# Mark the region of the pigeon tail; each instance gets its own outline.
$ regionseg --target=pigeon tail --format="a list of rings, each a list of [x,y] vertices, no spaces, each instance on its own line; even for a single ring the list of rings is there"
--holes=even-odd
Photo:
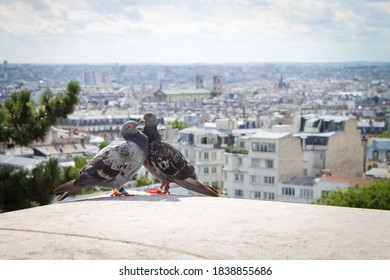
[[[202,182],[200,179],[196,179],[188,178],[184,180],[176,179],[174,179],[174,182],[183,187],[189,190],[190,190],[209,196],[217,197],[219,196],[218,191]]]
[[[58,195],[59,196],[56,200],[61,201],[67,197],[71,195],[83,187],[76,185],[75,184],[76,179],[75,179],[65,183],[54,190],[54,195]]]

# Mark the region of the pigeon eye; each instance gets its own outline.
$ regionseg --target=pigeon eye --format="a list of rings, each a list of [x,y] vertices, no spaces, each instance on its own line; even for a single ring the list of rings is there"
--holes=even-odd
[[[129,124],[128,127],[128,128],[132,129],[130,128],[133,128],[133,126]]]

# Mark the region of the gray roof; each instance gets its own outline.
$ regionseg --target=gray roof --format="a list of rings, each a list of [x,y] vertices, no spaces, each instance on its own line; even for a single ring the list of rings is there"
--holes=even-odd
[[[282,184],[291,185],[308,186],[312,187],[315,183],[315,178],[313,177],[293,177],[287,180],[282,182]]]
[[[12,166],[18,168],[25,168],[30,170],[32,169],[38,164],[44,161],[46,159],[30,158],[26,157],[14,156],[0,155],[0,165],[5,165]]]

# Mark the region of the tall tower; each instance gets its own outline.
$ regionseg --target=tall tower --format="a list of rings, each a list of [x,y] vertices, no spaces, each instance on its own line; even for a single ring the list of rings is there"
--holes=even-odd
[[[220,93],[221,93],[221,79],[219,75],[214,75],[213,78],[213,92]]]
[[[196,86],[197,90],[199,88],[204,88],[203,81],[203,75],[199,74],[197,75],[196,76]]]

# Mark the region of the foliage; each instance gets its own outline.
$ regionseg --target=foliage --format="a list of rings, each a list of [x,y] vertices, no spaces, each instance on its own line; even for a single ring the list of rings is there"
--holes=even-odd
[[[58,119],[66,118],[68,114],[73,112],[78,101],[78,96],[81,89],[77,81],[72,81],[68,83],[66,91],[58,94],[54,95],[48,90],[43,93],[40,102],[37,104],[31,100],[31,93],[28,89],[13,93],[10,99],[6,100],[3,106],[0,106],[0,143],[7,148],[11,148],[16,145],[24,146],[28,146],[34,142],[44,140],[47,132],[51,126],[55,124]],[[38,165],[31,171],[31,175],[27,170],[21,169],[17,169],[7,166],[0,166],[0,212],[9,211],[26,208],[38,205],[44,205],[50,203],[52,199],[52,191],[56,187],[63,181],[63,175],[56,159],[48,159],[50,160]],[[74,178],[73,170],[69,169],[64,172],[66,176]]]
[[[35,202],[39,205],[45,205],[51,203],[53,196],[53,190],[59,186],[62,176],[62,172],[57,159],[51,158],[46,162],[44,162],[38,165],[32,170],[32,174],[31,183],[29,190],[29,199]]]
[[[52,194],[54,189],[58,186],[61,178],[61,170],[56,159],[52,158],[40,164],[33,168],[30,175],[26,169],[18,169],[8,166],[0,166],[0,212],[7,211],[11,211],[30,207],[40,205],[45,205],[51,203],[53,196]]]
[[[172,122],[168,122],[168,124],[172,125],[173,128],[181,130],[188,127],[188,124],[179,120],[176,119],[176,120]]]
[[[377,209],[390,210],[390,179],[384,179],[375,181],[372,185],[367,186],[358,184],[352,187],[345,189],[339,189],[322,195],[320,199],[316,201],[316,204],[323,204],[327,205],[340,206],[362,208]]]
[[[44,140],[44,139],[49,128],[56,123],[57,119],[66,118],[68,114],[73,112],[78,101],[78,97],[80,90],[79,84],[75,81],[68,82],[66,93],[60,93],[55,96],[48,90],[43,93],[39,104],[35,104],[31,99],[31,93],[28,89],[13,93],[10,99],[5,101],[4,106],[0,108],[0,142],[11,147],[14,145],[27,146],[36,141]]]
[[[385,131],[381,133],[378,135],[378,138],[390,138],[390,132],[389,131]]]
[[[100,151],[101,150],[103,149],[110,144],[111,143],[105,140],[104,141],[100,143],[98,147]]]
[[[28,191],[31,183],[28,177],[28,172],[23,169],[16,170],[15,168],[8,166],[0,166],[0,213],[6,211],[11,211],[26,208],[32,207],[33,203],[28,199]]]
[[[229,146],[228,145],[225,149],[225,152],[230,153],[245,154],[245,155],[248,154],[248,150],[244,149],[244,148]]]
[[[138,177],[135,182],[134,185],[136,187],[146,186],[151,184],[151,181],[146,177]]]

